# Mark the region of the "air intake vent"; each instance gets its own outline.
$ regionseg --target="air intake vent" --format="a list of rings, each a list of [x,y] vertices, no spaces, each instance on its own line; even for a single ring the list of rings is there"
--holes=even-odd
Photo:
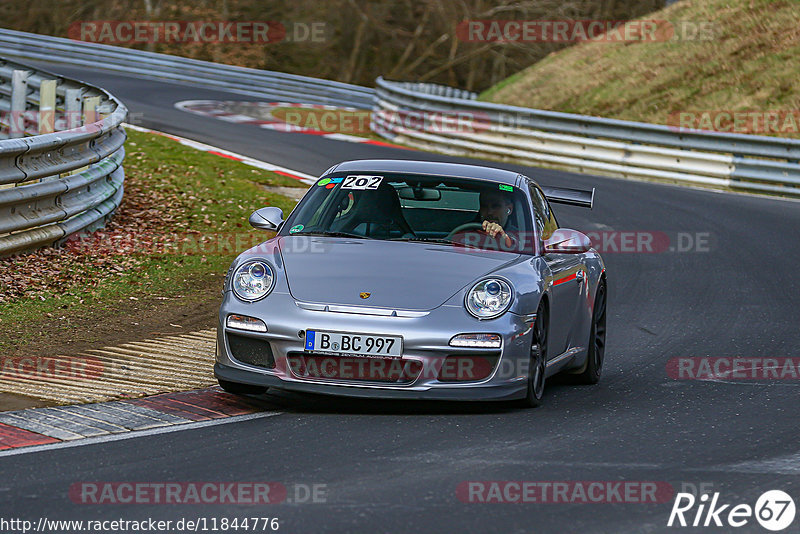
[[[329,356],[296,352],[290,352],[287,359],[291,373],[300,378],[326,379],[339,381],[372,382],[399,384],[409,384],[414,382],[420,374],[423,367],[421,362],[409,360],[374,358]]]
[[[235,334],[227,333],[228,346],[234,359],[240,362],[251,365],[269,369],[275,368],[275,362],[270,343],[265,341]]]
[[[476,355],[456,354],[447,356],[444,361],[438,376],[439,382],[471,382],[483,380],[489,377],[492,373],[499,360],[499,353],[497,354],[486,354]]]

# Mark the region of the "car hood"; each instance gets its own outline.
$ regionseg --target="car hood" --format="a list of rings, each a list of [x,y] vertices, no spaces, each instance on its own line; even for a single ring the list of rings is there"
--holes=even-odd
[[[340,305],[349,305],[412,310],[429,310],[441,305],[468,283],[517,259],[519,255],[505,252],[476,250],[433,244],[325,237],[289,236],[281,238],[279,244],[291,295],[299,301]],[[367,299],[360,298],[363,291],[371,294]]]

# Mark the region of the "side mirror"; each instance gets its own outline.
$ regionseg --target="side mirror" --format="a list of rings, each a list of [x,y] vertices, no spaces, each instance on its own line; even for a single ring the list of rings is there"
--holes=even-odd
[[[250,225],[258,229],[273,231],[277,230],[278,226],[283,222],[283,213],[281,209],[276,207],[265,207],[257,210],[250,215],[249,220]]]
[[[590,238],[584,234],[578,231],[570,229],[557,229],[544,244],[544,253],[572,254],[578,254],[588,252],[592,246]]]

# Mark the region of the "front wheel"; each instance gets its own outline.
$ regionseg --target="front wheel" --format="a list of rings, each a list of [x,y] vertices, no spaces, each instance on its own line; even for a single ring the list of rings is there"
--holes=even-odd
[[[601,280],[596,293],[591,326],[587,359],[587,363],[584,371],[577,376],[577,382],[584,384],[595,384],[599,381],[602,371],[606,341],[606,285],[604,280]]]
[[[548,321],[546,306],[542,303],[537,310],[536,319],[534,323],[530,354],[527,395],[522,404],[525,407],[539,407],[542,403],[546,374]]]
[[[256,395],[266,393],[267,387],[231,382],[219,379],[218,381],[221,388],[228,393],[239,395]]]

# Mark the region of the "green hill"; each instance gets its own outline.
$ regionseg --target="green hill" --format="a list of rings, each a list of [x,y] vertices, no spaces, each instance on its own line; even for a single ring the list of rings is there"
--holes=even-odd
[[[628,42],[587,41],[552,54],[483,93],[480,98],[493,102],[596,116],[675,125],[677,113],[688,113],[699,121],[707,116],[721,118],[722,122],[713,128],[700,124],[707,129],[799,137],[800,121],[800,2],[792,0],[684,0],[640,20],[660,21],[658,35],[663,35],[672,27],[676,29],[676,36],[668,40]],[[764,128],[763,118],[774,111],[779,128]],[[734,128],[732,113],[726,126],[725,112],[736,112],[743,122]],[[699,30],[699,39],[690,39],[692,30]],[[743,111],[760,112],[747,118]],[[686,33],[681,40],[681,30],[685,27]]]

